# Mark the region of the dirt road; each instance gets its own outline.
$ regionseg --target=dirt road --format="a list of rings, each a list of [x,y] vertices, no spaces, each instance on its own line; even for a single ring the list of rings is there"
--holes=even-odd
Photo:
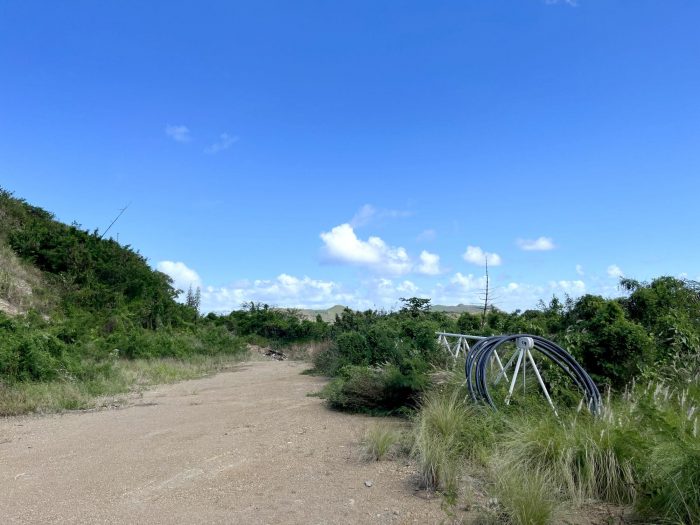
[[[438,523],[445,518],[438,499],[426,500],[415,496],[411,468],[401,461],[364,462],[359,458],[358,443],[364,429],[375,421],[328,410],[320,399],[306,396],[322,387],[324,380],[300,374],[304,365],[291,362],[253,362],[240,365],[236,370],[208,378],[159,387],[146,393],[127,408],[39,417],[0,419],[0,520],[4,523],[305,523]]]

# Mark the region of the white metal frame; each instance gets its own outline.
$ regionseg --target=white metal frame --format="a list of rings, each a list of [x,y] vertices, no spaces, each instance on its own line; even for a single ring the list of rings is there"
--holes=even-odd
[[[542,378],[531,352],[534,347],[534,340],[530,337],[520,337],[515,340],[517,350],[510,358],[504,367],[498,353],[494,350],[494,359],[499,366],[500,370],[494,381],[495,385],[504,377],[508,381],[507,371],[516,360],[515,367],[510,383],[508,394],[504,402],[509,405],[516,385],[521,366],[522,370],[523,391],[526,386],[526,372],[528,360],[547,401],[557,417],[557,411]],[[435,332],[438,336],[438,343],[448,351],[453,358],[457,359],[462,351],[466,355],[470,350],[468,340],[483,340],[487,337],[464,334],[457,334],[442,332]],[[456,342],[450,344],[448,338],[456,338]]]

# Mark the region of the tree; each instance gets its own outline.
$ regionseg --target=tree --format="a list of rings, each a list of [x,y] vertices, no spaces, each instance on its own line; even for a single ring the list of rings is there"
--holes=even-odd
[[[431,299],[425,298],[412,297],[410,298],[400,298],[399,300],[404,303],[403,307],[401,308],[401,312],[408,313],[413,317],[417,317],[423,313],[428,313],[430,310],[431,304],[430,306]]]
[[[190,307],[194,309],[197,314],[199,314],[199,310],[201,301],[201,289],[199,285],[193,293],[192,285],[190,285],[187,292],[185,304]]]
[[[485,259],[485,280],[484,301],[484,305],[481,320],[481,329],[483,329],[485,325],[486,321],[486,316],[488,308],[489,292],[489,283],[488,262],[488,258],[485,254],[484,261]]]

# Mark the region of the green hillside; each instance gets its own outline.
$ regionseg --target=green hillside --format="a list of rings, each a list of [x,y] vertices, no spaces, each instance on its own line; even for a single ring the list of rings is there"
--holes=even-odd
[[[167,275],[153,270],[137,251],[75,225],[67,225],[55,220],[52,214],[15,197],[7,190],[0,190],[0,387],[0,415],[35,410],[87,407],[95,396],[128,391],[136,384],[175,379],[201,373],[210,367],[202,359],[217,356],[235,356],[244,353],[244,342],[223,327],[202,322],[195,308],[176,302],[177,293]],[[197,356],[199,365],[159,362],[152,359],[192,360]]]

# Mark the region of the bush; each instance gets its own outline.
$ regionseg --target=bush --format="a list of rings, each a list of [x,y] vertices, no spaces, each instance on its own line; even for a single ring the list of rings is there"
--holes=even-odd
[[[624,311],[618,302],[588,295],[578,300],[568,316],[571,324],[563,338],[565,346],[571,351],[596,382],[611,385],[618,388],[628,383],[642,370],[653,362],[655,351],[652,339],[642,327],[626,318]]]
[[[44,328],[39,326],[35,326],[29,322],[24,323],[12,321],[5,318],[2,322],[3,335],[0,339],[0,378],[10,382],[19,381],[49,381],[65,375],[73,365],[71,359],[67,357],[65,352],[66,348],[65,344]]]
[[[323,390],[323,395],[329,402],[331,407],[354,412],[370,412],[377,411],[382,408],[382,402],[385,392],[385,385],[384,372],[380,369],[370,368],[363,366],[347,365],[340,370],[339,376],[332,380]]]

